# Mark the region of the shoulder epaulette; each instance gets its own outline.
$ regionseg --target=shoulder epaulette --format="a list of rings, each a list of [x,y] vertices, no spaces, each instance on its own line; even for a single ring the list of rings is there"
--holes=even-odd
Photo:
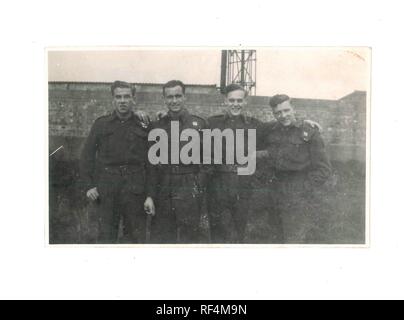
[[[100,116],[96,119],[106,118],[110,117],[114,114],[112,113],[107,113],[105,114]]]
[[[192,114],[191,115],[192,117],[200,119],[204,121],[205,121],[207,120],[203,117],[198,115]]]
[[[252,116],[245,114],[244,117],[246,123],[256,123],[261,122],[258,119]]]
[[[191,122],[193,127],[195,127],[202,128],[206,126],[207,122],[207,120],[206,119],[202,117],[197,115],[191,114]]]
[[[220,118],[224,116],[226,114],[215,114],[217,115],[213,115],[209,117],[209,119],[214,118]]]
[[[97,121],[107,120],[111,119],[113,115],[113,113],[109,113],[105,114],[101,116],[98,117],[98,119],[97,117],[95,121],[99,122]]]
[[[305,141],[307,142],[310,141],[314,134],[319,131],[317,127],[314,127],[309,124],[305,122],[304,121],[301,127],[302,133],[302,134],[301,138]]]

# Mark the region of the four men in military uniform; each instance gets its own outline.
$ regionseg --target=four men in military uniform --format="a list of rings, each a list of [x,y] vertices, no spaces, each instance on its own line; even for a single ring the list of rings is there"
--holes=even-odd
[[[184,163],[179,159],[168,163],[151,166],[147,156],[149,144],[147,138],[149,130],[157,128],[163,129],[168,133],[169,147],[175,137],[170,136],[172,125],[178,126],[180,134],[184,129],[230,129],[234,131],[238,129],[257,129],[257,147],[266,151],[256,153],[265,160],[274,171],[270,192],[276,203],[276,207],[282,219],[286,243],[303,243],[313,224],[313,213],[310,209],[309,196],[313,189],[324,183],[330,175],[331,169],[318,128],[311,123],[296,120],[294,109],[287,95],[275,95],[270,102],[276,121],[267,125],[243,113],[247,96],[243,88],[235,84],[226,87],[225,98],[226,110],[224,114],[210,117],[207,121],[189,113],[185,106],[185,86],[181,81],[173,80],[163,85],[163,96],[168,112],[150,125],[145,125],[132,111],[135,93],[129,84],[117,81],[111,88],[115,110],[111,115],[97,119],[83,149],[81,164],[82,178],[87,187],[87,197],[96,203],[98,210],[98,243],[112,243],[116,241],[120,217],[123,218],[124,242],[139,243],[145,242],[146,226],[146,214],[153,215],[151,238],[152,243],[199,243],[201,239],[200,221],[203,202],[207,195],[211,241],[215,243],[244,242],[251,194],[251,176],[242,176],[237,174],[238,163],[230,164],[213,164],[208,166]],[[221,154],[226,160],[226,147]],[[244,140],[246,151],[248,142],[246,136]],[[180,149],[187,141],[180,141]]]

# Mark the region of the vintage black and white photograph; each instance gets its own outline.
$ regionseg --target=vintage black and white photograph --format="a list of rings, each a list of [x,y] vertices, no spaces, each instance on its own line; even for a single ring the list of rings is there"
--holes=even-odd
[[[195,245],[226,246],[251,244],[302,245],[367,245],[369,237],[368,224],[369,220],[367,192],[368,173],[371,49],[366,47],[315,47],[195,48],[168,47],[156,48],[119,47],[103,48],[55,48],[47,48],[49,206],[47,235],[49,244],[132,245]]]

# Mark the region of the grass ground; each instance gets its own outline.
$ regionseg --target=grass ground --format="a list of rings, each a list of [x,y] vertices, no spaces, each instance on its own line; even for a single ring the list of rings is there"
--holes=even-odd
[[[334,176],[332,180],[324,189],[321,196],[321,204],[317,205],[315,214],[318,214],[318,226],[311,236],[309,243],[318,244],[360,244],[365,243],[365,175],[364,164],[356,162],[333,163],[334,171]],[[63,243],[75,244],[92,242],[94,238],[94,228],[89,224],[88,213],[88,204],[83,194],[80,190],[78,182],[78,170],[77,163],[71,162],[59,162],[50,165],[50,190],[49,217],[50,231],[49,235],[50,243],[58,244]],[[265,176],[265,167],[256,172],[254,184],[254,195],[251,201],[246,237],[246,242],[262,244],[267,243],[282,243],[282,231],[279,218],[271,208],[268,199],[267,186]],[[208,242],[209,234],[207,217],[203,216],[202,223],[205,237],[204,242]]]

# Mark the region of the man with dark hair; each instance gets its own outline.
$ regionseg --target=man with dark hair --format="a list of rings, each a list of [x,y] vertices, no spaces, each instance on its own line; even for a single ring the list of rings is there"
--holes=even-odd
[[[183,95],[185,95],[186,88],[183,82],[182,82],[178,80],[171,80],[169,81],[163,85],[163,97],[165,97],[166,92],[166,88],[174,88],[178,86],[180,87]]]
[[[157,189],[156,214],[153,219],[152,224],[152,243],[199,243],[201,240],[201,232],[200,228],[201,216],[201,200],[202,196],[201,165],[193,163],[189,164],[182,163],[181,159],[172,164],[171,157],[167,157],[170,159],[168,164],[157,164]],[[179,137],[182,131],[188,129],[195,129],[199,131],[206,127],[206,122],[203,118],[190,114],[185,107],[186,101],[185,90],[185,86],[181,81],[173,80],[166,83],[163,87],[163,98],[168,111],[165,115],[163,115],[153,124],[153,128],[164,129],[168,136],[168,145],[172,147],[174,137],[171,137],[171,129],[178,126],[179,130]],[[179,141],[179,150],[185,145],[188,141]]]
[[[266,155],[268,163],[274,170],[273,188],[277,206],[282,220],[284,236],[286,243],[306,243],[314,229],[318,227],[318,218],[319,212],[315,212],[314,206],[315,202],[321,199],[314,199],[315,191],[322,187],[331,174],[331,166],[326,153],[324,143],[318,129],[296,119],[295,111],[288,95],[274,95],[270,100],[270,105],[277,123],[266,138]]]
[[[271,107],[271,108],[275,108],[278,105],[286,101],[289,101],[290,99],[290,97],[288,95],[284,94],[277,94],[270,99],[269,103]],[[294,115],[294,112],[293,113]]]
[[[114,98],[114,93],[116,88],[126,88],[131,90],[132,96],[134,98],[135,98],[136,92],[136,87],[127,82],[121,81],[117,80],[119,81],[115,81],[111,86],[111,93]]]
[[[123,218],[123,243],[145,243],[146,227],[146,214],[154,214],[153,192],[154,182],[154,176],[153,169],[149,164],[147,155],[148,151],[148,129],[145,124],[140,121],[133,111],[135,103],[135,88],[128,83],[121,81],[115,81],[111,87],[114,110],[111,114],[97,118],[83,147],[80,163],[81,177],[84,184],[87,197],[96,205],[96,219],[98,227],[97,243],[116,243],[118,234],[120,219]]]

